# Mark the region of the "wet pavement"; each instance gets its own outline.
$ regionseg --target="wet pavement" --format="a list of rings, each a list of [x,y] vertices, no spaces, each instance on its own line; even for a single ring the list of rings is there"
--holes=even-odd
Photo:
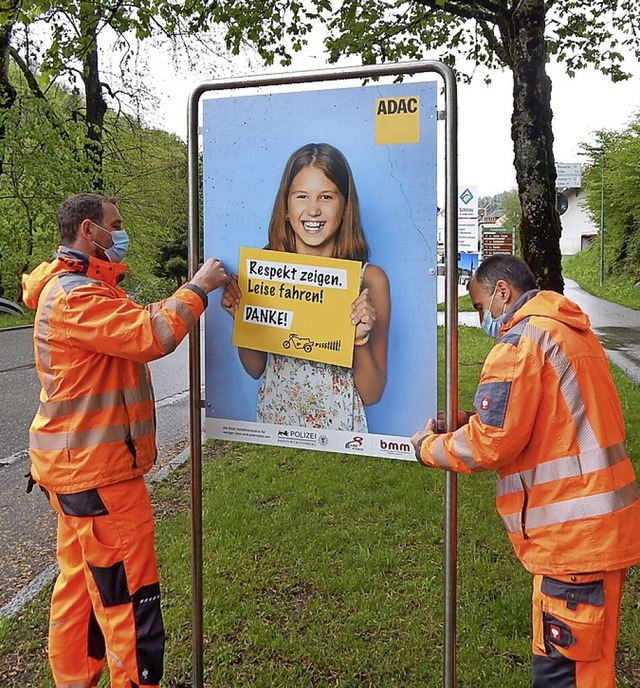
[[[640,384],[640,311],[635,310],[600,299],[583,291],[576,282],[565,278],[565,296],[575,302],[589,316],[593,330],[601,342],[611,361],[635,382]]]

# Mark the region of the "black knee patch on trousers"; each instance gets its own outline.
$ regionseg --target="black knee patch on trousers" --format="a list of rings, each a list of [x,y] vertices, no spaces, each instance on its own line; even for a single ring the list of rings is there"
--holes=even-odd
[[[133,594],[132,598],[136,632],[136,652],[140,685],[154,685],[159,683],[163,674],[163,661],[165,636],[160,604],[160,588],[158,582],[142,587]]]
[[[531,688],[576,688],[576,665],[574,661],[566,658],[555,652],[553,656],[544,657],[546,656],[533,655],[531,665]]]
[[[63,513],[70,516],[83,517],[88,517],[99,516],[108,514],[108,511],[101,498],[97,489],[91,489],[82,492],[71,494],[58,494],[57,498]]]
[[[130,602],[131,598],[128,587],[124,562],[120,561],[115,563],[108,567],[100,567],[87,563],[92,574],[100,595],[102,603],[105,608],[122,604],[126,604]]]
[[[88,642],[87,653],[89,657],[98,660],[104,660],[106,655],[106,648],[104,636],[96,618],[93,608],[89,617],[88,630],[88,634],[87,638]]]

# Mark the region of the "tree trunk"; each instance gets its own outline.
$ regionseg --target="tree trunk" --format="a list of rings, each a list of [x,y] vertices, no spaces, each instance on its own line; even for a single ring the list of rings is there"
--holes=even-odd
[[[10,42],[13,25],[12,21],[0,22],[0,175],[3,171],[4,155],[4,142],[6,135],[6,127],[5,120],[8,113],[15,102],[17,95],[16,90],[10,82],[9,71]]]
[[[87,170],[92,181],[92,191],[102,193],[104,189],[103,164],[103,145],[102,138],[105,114],[107,110],[107,105],[103,97],[98,64],[97,28],[99,17],[99,12],[95,6],[90,6],[89,10],[81,15],[81,32],[87,42],[83,58],[83,79],[85,90],[85,102],[87,133],[87,140],[84,147],[87,161]]]
[[[551,82],[545,70],[545,0],[522,0],[512,15],[508,35],[503,36],[510,58],[513,75],[513,95],[514,103],[511,132],[514,144],[516,176],[522,209],[520,232],[522,256],[534,273],[539,287],[563,293],[564,282],[562,277],[561,254],[559,245],[561,230],[560,216],[557,210],[555,182],[556,176],[553,148],[551,97]]]

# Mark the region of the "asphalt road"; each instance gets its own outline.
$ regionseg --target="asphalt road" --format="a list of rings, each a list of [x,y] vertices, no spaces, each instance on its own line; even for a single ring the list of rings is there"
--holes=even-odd
[[[26,494],[26,475],[29,469],[28,454],[28,429],[37,406],[40,387],[35,373],[31,328],[0,330],[0,408],[3,414],[3,421],[0,425],[0,577],[0,609],[22,589],[55,561],[55,517],[42,493],[36,487],[31,494]],[[164,465],[184,447],[189,435],[188,389],[189,385],[187,339],[173,353],[151,364],[156,400],[158,427],[159,468]]]

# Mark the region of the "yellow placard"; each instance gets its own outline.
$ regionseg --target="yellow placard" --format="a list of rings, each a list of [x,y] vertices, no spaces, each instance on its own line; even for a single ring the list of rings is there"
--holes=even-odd
[[[407,143],[418,143],[420,139],[420,121],[419,117],[420,103],[419,96],[376,98],[374,102],[375,143],[379,145]]]
[[[351,367],[353,358],[354,327],[350,321],[351,305],[358,295],[360,288],[361,262],[252,248],[240,247],[238,281],[242,296],[235,317],[232,343],[236,346]]]

